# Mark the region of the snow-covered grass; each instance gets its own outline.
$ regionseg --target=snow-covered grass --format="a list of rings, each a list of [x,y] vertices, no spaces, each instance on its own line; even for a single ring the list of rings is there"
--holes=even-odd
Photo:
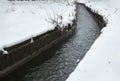
[[[56,24],[53,24],[49,21],[59,19],[59,15],[60,16],[64,18],[59,22],[62,22],[62,27],[63,25],[63,23],[65,23],[64,25],[69,25],[67,24],[72,23],[72,21],[75,17],[75,5],[73,4],[68,5],[61,3],[56,3],[51,1],[45,2],[32,1],[30,2],[25,1],[19,2],[21,1],[15,1],[9,2],[6,0],[0,0],[0,50],[3,50],[3,48],[8,47],[9,47],[16,44],[24,41],[28,39],[44,33],[55,28]]]
[[[80,62],[75,70],[69,77],[66,81],[120,81],[120,36],[119,38],[120,32],[120,21],[119,23],[120,17],[120,0],[80,0],[81,3],[84,3],[92,9],[99,12],[99,13],[108,19],[108,22],[107,27],[105,27],[102,31],[101,35],[99,37],[95,42],[91,48],[87,53],[86,55],[81,62]]]

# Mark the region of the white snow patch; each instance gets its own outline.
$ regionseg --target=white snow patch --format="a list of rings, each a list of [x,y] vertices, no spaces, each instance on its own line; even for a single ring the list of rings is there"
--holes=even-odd
[[[6,50],[2,49],[1,50],[3,53],[3,55],[9,54],[8,53]]]

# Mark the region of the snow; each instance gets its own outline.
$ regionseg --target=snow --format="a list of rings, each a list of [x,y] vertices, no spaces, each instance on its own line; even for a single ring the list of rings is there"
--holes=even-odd
[[[2,49],[1,49],[4,55],[7,54],[9,53],[6,51],[7,50]]]
[[[118,0],[84,0],[80,0],[81,3],[85,3],[86,5],[90,7],[94,10],[100,12],[98,13],[102,15],[109,20],[108,21],[107,27],[105,27],[102,31],[101,35],[98,38],[94,43],[91,48],[87,53],[80,63],[78,65],[76,69],[74,70],[66,81],[120,81],[120,37],[119,39],[120,31],[120,25],[119,21],[120,17],[120,4],[119,6],[120,1]]]
[[[56,25],[51,23],[50,20],[51,19],[55,20],[57,19],[59,15],[63,17],[62,21],[60,22],[65,23],[66,23],[66,25],[73,22],[71,21],[75,18],[75,10],[74,12],[75,6],[75,5],[71,3],[72,4],[68,5],[65,3],[58,3],[51,1],[46,2],[38,1],[29,1],[31,2],[25,1],[15,1],[9,2],[6,0],[0,0],[0,34],[0,50],[4,49],[3,48],[12,46],[16,44],[24,41],[31,38],[31,42],[33,42],[32,37],[34,37],[38,35],[42,34],[50,30],[52,30],[54,29]],[[74,14],[74,15],[70,15],[73,14]],[[69,19],[69,23],[68,21]]]

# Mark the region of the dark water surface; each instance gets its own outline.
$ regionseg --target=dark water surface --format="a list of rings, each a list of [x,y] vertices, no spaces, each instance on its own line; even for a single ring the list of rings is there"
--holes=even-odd
[[[93,43],[100,34],[100,30],[97,24],[93,18],[85,8],[84,6],[80,5],[78,7],[78,12],[77,17],[78,19],[76,33],[70,38],[65,41],[62,42],[58,44],[52,48],[43,53],[46,55],[43,57],[39,56],[35,58],[31,61],[25,64],[11,74],[6,77],[4,78],[7,78],[3,81],[65,81],[69,75],[75,68],[80,60],[83,58],[86,53],[90,48]],[[42,57],[42,59],[44,58],[43,62],[45,63],[40,62]]]

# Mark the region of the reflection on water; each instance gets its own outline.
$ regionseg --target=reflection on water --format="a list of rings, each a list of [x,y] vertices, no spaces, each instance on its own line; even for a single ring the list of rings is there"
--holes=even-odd
[[[79,5],[78,13],[77,17],[78,19],[76,33],[70,38],[64,41],[63,41],[52,48],[44,52],[44,56],[39,56],[33,59],[33,60],[22,66],[18,69],[8,76],[6,78],[4,81],[65,81],[69,75],[75,68],[79,61],[83,58],[87,51],[88,51],[95,40],[99,35],[100,34],[100,30],[97,24],[92,17],[84,7],[85,6]]]

